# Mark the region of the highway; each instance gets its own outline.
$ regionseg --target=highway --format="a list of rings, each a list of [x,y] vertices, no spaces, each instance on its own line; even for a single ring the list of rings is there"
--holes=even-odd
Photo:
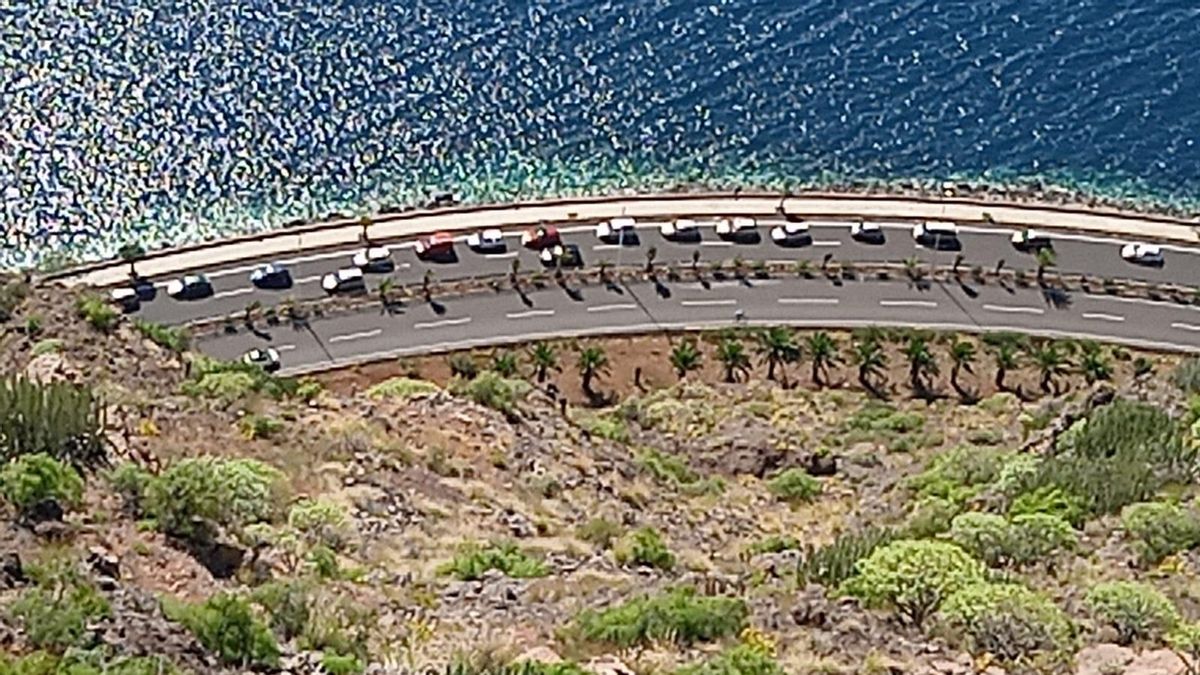
[[[377,304],[344,314],[311,320],[306,326],[258,326],[258,336],[239,326],[237,333],[203,337],[197,346],[213,356],[234,359],[255,346],[273,345],[280,353],[285,373],[299,373],[394,356],[548,338],[732,326],[738,309],[744,313],[743,323],[751,325],[785,324],[804,327],[911,326],[960,331],[1015,331],[1044,336],[1088,338],[1146,348],[1181,351],[1200,351],[1200,307],[1079,293],[1048,296],[1036,285],[1026,288],[934,282],[923,289],[904,281],[855,280],[832,282],[821,276],[810,280],[783,274],[771,279],[701,283],[688,279],[660,284],[636,282],[610,290],[598,285],[566,290],[555,285],[526,293],[526,302],[511,291],[477,294],[439,300],[436,307],[414,299],[396,313],[385,314]]]
[[[861,262],[898,262],[915,257],[923,264],[950,265],[960,253],[966,266],[978,265],[993,269],[1001,259],[1008,268],[1034,271],[1037,262],[1032,255],[1016,250],[1010,240],[1014,229],[994,226],[961,226],[959,237],[961,251],[935,251],[916,244],[911,236],[912,222],[879,221],[887,240],[877,245],[855,241],[848,232],[852,221],[810,220],[811,243],[794,249],[771,242],[770,229],[785,222],[779,217],[759,219],[758,243],[736,243],[719,239],[713,230],[714,219],[698,219],[702,236],[697,243],[670,242],[658,232],[662,220],[639,220],[636,239],[623,245],[603,243],[596,238],[593,225],[574,224],[560,228],[564,241],[579,245],[586,265],[593,268],[602,261],[614,264],[644,264],[648,249],[657,249],[656,263],[690,264],[695,251],[700,253],[702,266],[739,257],[748,262],[808,260],[818,264],[827,254],[840,261]],[[214,285],[214,296],[202,300],[179,301],[169,298],[162,289],[169,277],[155,278],[159,293],[153,301],[144,303],[138,315],[147,320],[174,325],[237,314],[254,301],[270,307],[290,298],[300,301],[325,297],[319,281],[323,274],[350,265],[355,248],[282,257],[279,261],[288,266],[295,284],[288,290],[257,289],[249,282],[249,273],[266,259],[241,261],[225,268],[204,270]],[[1165,263],[1161,268],[1135,265],[1120,259],[1119,248],[1127,239],[1064,231],[1046,230],[1052,233],[1057,271],[1085,273],[1097,279],[1117,278],[1200,286],[1200,249],[1179,245],[1164,245]],[[506,252],[484,255],[470,250],[463,242],[467,233],[457,233],[453,262],[427,262],[419,260],[413,250],[413,240],[388,243],[397,268],[389,275],[367,274],[369,289],[374,289],[385,276],[391,276],[397,285],[419,285],[429,269],[438,281],[507,273],[516,259],[524,272],[542,268],[536,253],[519,246],[520,228],[505,228]]]

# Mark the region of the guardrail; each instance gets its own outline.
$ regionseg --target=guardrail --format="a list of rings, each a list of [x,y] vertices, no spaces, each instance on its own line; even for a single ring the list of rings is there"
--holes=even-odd
[[[998,201],[972,198],[812,192],[792,195],[766,192],[736,192],[728,193],[679,193],[546,199],[512,204],[482,204],[381,214],[368,220],[344,218],[149,252],[138,258],[139,273],[152,277],[307,251],[347,247],[359,243],[365,225],[372,239],[387,241],[443,230],[460,230],[491,226],[531,225],[540,222],[584,222],[629,214],[644,217],[666,217],[690,215],[771,215],[782,205],[790,212],[809,218],[890,218],[913,220],[945,218],[956,222],[1071,229],[1200,244],[1199,222],[1177,217],[1065,205]],[[44,279],[104,286],[123,282],[129,262],[110,260],[87,264],[40,277]]]

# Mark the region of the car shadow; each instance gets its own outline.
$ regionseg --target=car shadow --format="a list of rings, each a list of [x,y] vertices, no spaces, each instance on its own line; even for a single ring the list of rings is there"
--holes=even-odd
[[[444,265],[447,264],[457,264],[460,260],[455,248],[451,248],[444,252],[422,256],[417,256],[420,261],[424,262]]]

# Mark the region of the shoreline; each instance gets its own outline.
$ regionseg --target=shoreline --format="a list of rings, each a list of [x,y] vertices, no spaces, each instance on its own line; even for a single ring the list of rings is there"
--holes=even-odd
[[[1152,197],[1134,198],[1068,187],[1058,182],[1028,179],[1008,183],[963,179],[932,180],[900,179],[887,181],[832,179],[791,182],[789,189],[778,180],[734,182],[719,179],[694,182],[651,181],[644,187],[586,190],[567,190],[559,194],[535,195],[512,194],[516,199],[502,201],[475,201],[467,198],[458,206],[475,209],[555,202],[629,198],[641,199],[659,196],[680,197],[710,195],[715,193],[754,195],[791,193],[795,197],[838,195],[848,197],[888,198],[930,200],[939,199],[985,201],[1002,205],[1055,207],[1114,215],[1195,220],[1200,225],[1200,205],[1171,204]],[[333,210],[312,218],[276,218],[260,212],[255,220],[261,227],[226,227],[210,222],[205,229],[217,235],[212,237],[189,237],[185,231],[170,241],[149,241],[153,236],[136,241],[152,254],[212,245],[216,242],[268,236],[301,228],[319,227],[339,220],[378,219],[428,210],[423,206],[390,204],[367,198],[362,203],[378,203],[368,214],[360,209]],[[7,272],[39,271],[51,274],[116,260],[116,250],[110,256],[92,256],[65,250],[52,250],[33,265],[10,265],[0,256]],[[47,245],[35,243],[29,245],[39,248]]]

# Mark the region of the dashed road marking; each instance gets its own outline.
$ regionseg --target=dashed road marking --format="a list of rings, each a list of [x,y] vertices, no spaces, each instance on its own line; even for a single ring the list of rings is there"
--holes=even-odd
[[[734,242],[721,240],[711,241],[706,240],[700,242],[700,246],[709,246],[730,247],[734,245]]]
[[[1081,314],[1084,319],[1098,320],[1118,323],[1126,321],[1124,316],[1102,313],[1088,313],[1086,312]]]
[[[936,308],[939,303],[932,301],[910,300],[880,300],[879,305],[886,307],[906,307],[929,308]]]
[[[681,301],[681,305],[687,307],[720,306],[736,305],[739,302],[735,299],[714,299],[712,300],[687,300]]]
[[[1005,313],[1018,313],[1038,315],[1043,315],[1046,311],[1042,308],[1030,306],[1018,306],[1004,305],[984,304],[982,309],[990,311]]]
[[[587,308],[587,312],[602,312],[619,311],[634,310],[637,308],[636,304],[628,303],[624,303],[622,304],[613,304],[592,306]]]
[[[552,316],[555,314],[555,310],[549,309],[544,309],[540,310],[531,310],[506,314],[506,317],[511,320],[538,317]]]
[[[253,293],[256,289],[253,287],[249,287],[245,288],[234,289],[213,294],[212,298],[220,298],[231,297]]]
[[[431,329],[449,326],[460,325],[471,322],[472,318],[470,317],[463,317],[459,318],[430,322],[421,322],[414,324],[414,329]]]
[[[835,298],[781,298],[777,300],[779,304],[792,305],[837,305],[840,301]]]
[[[328,342],[333,343],[350,341],[378,336],[382,333],[382,329],[375,329],[373,330],[334,336],[329,338]]]
[[[815,247],[839,247],[842,245],[842,241],[830,240],[824,240],[820,241],[813,241],[812,245]]]
[[[321,279],[323,275],[319,274],[292,280],[295,285],[311,283],[318,281]]]
[[[1171,327],[1182,330],[1194,332],[1200,332],[1200,325],[1198,325],[1180,322],[1171,323]]]
[[[292,351],[296,349],[296,345],[292,344],[286,344],[284,345],[280,345],[273,347],[279,352],[283,352]]]

